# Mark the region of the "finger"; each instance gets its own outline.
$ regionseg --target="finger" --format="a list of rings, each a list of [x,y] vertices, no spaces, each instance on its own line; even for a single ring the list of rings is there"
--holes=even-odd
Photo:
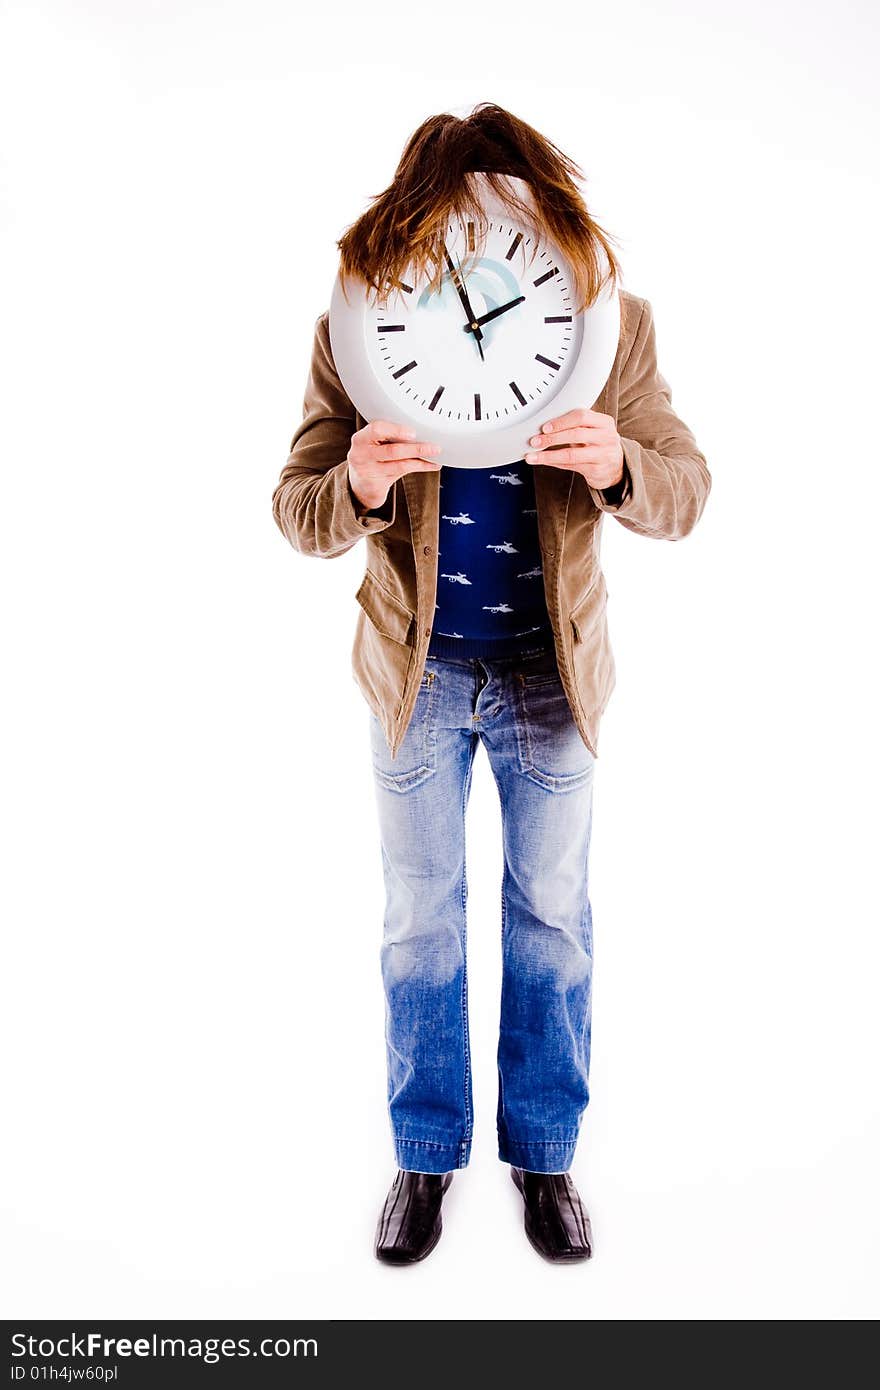
[[[572,447],[557,448],[549,446],[536,451],[530,451],[524,455],[527,462],[555,462],[561,459],[572,459],[580,463],[590,462],[594,464],[600,460],[596,457],[608,451],[608,445],[606,441],[598,441],[589,443],[576,444]]]
[[[377,420],[369,423],[366,428],[367,437],[373,442],[400,440],[413,440],[417,431],[413,428],[393,421]]]
[[[526,463],[544,465],[568,467],[577,466],[584,462],[584,447],[578,447],[571,449],[549,450],[538,452],[531,452],[524,455]]]
[[[373,458],[379,462],[390,462],[410,458],[424,457],[428,459],[442,451],[440,446],[425,442],[406,441],[401,443],[393,443],[377,444],[373,446]]]
[[[595,428],[607,417],[600,412],[579,408],[575,408],[544,423],[542,427],[542,432],[550,433],[575,427]]]
[[[552,433],[544,433],[532,436],[529,440],[529,444],[538,448],[550,448],[557,444],[583,444],[596,442],[591,437],[594,432],[581,427],[562,430],[554,429]]]
[[[385,481],[393,481],[404,474],[415,471],[440,471],[443,466],[442,462],[407,457],[386,461],[372,461],[372,466]]]

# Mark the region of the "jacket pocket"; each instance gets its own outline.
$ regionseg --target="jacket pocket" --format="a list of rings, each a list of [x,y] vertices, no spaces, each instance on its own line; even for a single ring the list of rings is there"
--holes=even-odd
[[[415,613],[409,609],[379,581],[372,571],[367,570],[355,595],[356,599],[377,631],[386,637],[405,645],[414,646]]]
[[[607,588],[603,572],[599,570],[587,590],[578,600],[570,612],[570,620],[576,641],[581,643],[585,640],[601,617],[605,609],[607,601]]]

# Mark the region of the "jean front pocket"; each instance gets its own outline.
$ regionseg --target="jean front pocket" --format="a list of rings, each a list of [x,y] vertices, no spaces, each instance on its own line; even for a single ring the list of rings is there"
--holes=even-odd
[[[551,646],[540,650],[533,655],[520,658],[515,673],[517,682],[528,689],[544,685],[561,684],[555,648]]]
[[[552,672],[547,669],[517,672],[515,681],[517,705],[517,740],[520,769],[524,776],[549,792],[567,792],[582,787],[592,779],[595,759],[593,754],[583,741],[574,718],[554,659]]]
[[[425,671],[422,677],[410,722],[396,756],[393,760],[379,721],[373,714],[370,721],[372,765],[377,784],[392,792],[406,793],[425,783],[436,771],[436,733],[433,726],[434,699],[437,677],[435,671]]]

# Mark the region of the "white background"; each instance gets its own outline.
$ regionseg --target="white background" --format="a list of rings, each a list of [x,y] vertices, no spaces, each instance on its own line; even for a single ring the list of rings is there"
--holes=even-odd
[[[876,10],[865,3],[589,4],[416,7],[224,3],[11,0],[1,11],[0,122],[4,131],[2,461],[5,1141],[1,1187],[6,1317],[865,1318],[878,1314],[878,1117],[876,837],[877,199]],[[469,822],[471,985],[477,1124],[473,1162],[449,1190],[442,1244],[417,1270],[387,1270],[372,1258],[373,1225],[394,1169],[386,1112],[379,947],[383,897],[364,704],[348,667],[365,544],[330,565],[294,554],[274,526],[270,498],[299,418],[315,318],[328,306],[338,236],[390,179],[408,133],[438,110],[464,115],[481,99],[507,105],[579,162],[592,211],[619,242],[627,287],[653,304],[662,370],[712,469],[714,487],[698,530],[678,545],[637,538],[606,517],[603,554],[619,682],[601,729],[590,869],[596,943],[593,1096],[573,1172],[595,1221],[596,1259],[568,1270],[545,1265],[523,1238],[520,1199],[494,1152],[495,1060],[499,975],[500,822],[485,750],[477,761]]]

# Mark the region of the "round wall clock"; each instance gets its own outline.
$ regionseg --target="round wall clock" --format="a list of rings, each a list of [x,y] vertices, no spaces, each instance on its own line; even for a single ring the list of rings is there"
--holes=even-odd
[[[522,460],[536,425],[573,407],[592,407],[608,378],[617,352],[620,326],[619,296],[607,281],[601,297],[584,313],[575,313],[571,272],[558,246],[516,221],[479,172],[481,224],[449,222],[443,253],[446,265],[439,291],[408,273],[381,298],[365,284],[337,275],[331,298],[329,325],[334,362],[347,394],[365,420],[386,419],[418,427],[420,436],[442,445],[442,464],[461,468],[501,466]],[[526,181],[508,176],[517,194],[532,207],[532,194]],[[482,255],[473,260],[484,233]]]

